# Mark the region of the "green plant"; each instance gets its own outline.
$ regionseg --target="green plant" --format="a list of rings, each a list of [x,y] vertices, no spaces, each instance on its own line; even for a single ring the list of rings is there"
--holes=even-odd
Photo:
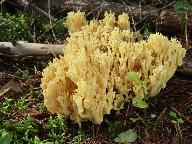
[[[50,116],[49,121],[44,125],[44,129],[48,131],[50,133],[48,134],[50,138],[54,141],[59,141],[65,137],[67,129],[67,125],[66,120],[62,118],[58,118],[54,119],[52,118],[54,117]]]
[[[26,100],[22,98],[18,100],[16,104],[16,109],[17,111],[24,110],[28,105]]]
[[[144,27],[143,36],[144,38],[148,38],[151,33],[152,35],[152,31],[149,26],[150,25],[145,25]]]
[[[108,131],[109,135],[113,138],[118,134],[123,126],[123,125],[122,121],[116,121],[112,122],[106,119],[105,120],[105,121],[108,126]]]
[[[73,137],[73,139],[74,143],[78,143],[79,144],[84,140],[85,140],[87,136],[86,137],[86,133],[81,130],[81,128],[80,128],[77,135]]]
[[[56,35],[57,36],[61,38],[65,38],[64,37],[63,33],[60,32],[63,32],[65,30],[64,27],[64,23],[62,22],[66,21],[62,18],[59,18],[61,19],[56,22],[58,23],[53,24],[53,25],[49,23],[51,22],[45,23],[43,24],[42,27],[44,31],[48,31],[52,29],[53,29]]]
[[[0,129],[5,129],[9,131],[13,130],[14,126],[13,128],[13,124],[11,120],[4,120],[2,124],[0,125]]]
[[[44,112],[46,109],[46,105],[45,107],[44,103],[40,103],[38,106],[40,112]]]
[[[1,141],[4,140],[9,141],[10,135],[12,140],[15,144],[19,143],[18,144],[28,143],[29,144],[58,144],[58,142],[57,141],[51,142],[47,139],[48,140],[40,140],[40,138],[36,135],[38,134],[38,130],[37,126],[34,122],[34,120],[31,116],[27,116],[27,117],[24,121],[14,124],[9,120],[5,120],[1,126],[0,124],[0,144],[4,144],[3,142]],[[9,143],[4,143],[7,144]]]
[[[172,121],[171,122],[178,125],[178,126],[183,123],[184,123],[183,119],[180,117],[178,117],[176,113],[171,111],[169,114],[172,118]]]
[[[0,144],[10,144],[12,140],[12,136],[13,137],[11,134],[4,130],[1,130],[0,133]]]
[[[158,117],[151,118],[146,122],[148,122],[148,126],[149,126],[151,132],[156,132],[158,127],[160,127],[163,122],[162,118],[160,116]]]
[[[28,143],[29,144],[60,144],[56,141],[54,142],[50,142],[46,140],[41,141],[39,137],[35,136],[36,137],[32,138],[27,141]]]
[[[186,12],[181,10],[184,9],[192,10],[192,3],[187,0],[181,0],[177,2],[173,5],[174,10],[177,14],[177,15],[179,18],[182,24],[182,27],[186,21],[185,22],[186,18]]]
[[[177,11],[182,10],[180,9],[186,8],[190,10],[192,10],[192,3],[187,0],[181,0],[177,2],[173,5],[174,10]]]
[[[66,38],[67,30],[63,27],[63,22],[65,18],[61,16],[57,19],[59,19],[56,23],[50,24],[50,22],[49,18],[45,17],[42,15],[33,11],[28,11],[27,13],[23,13],[23,11],[17,11],[16,13],[8,12],[5,10],[2,12],[0,12],[0,21],[9,28],[1,28],[0,31],[0,39],[1,41],[14,40],[22,40],[30,42],[35,42],[40,40],[40,41],[49,39],[50,40],[56,40],[60,42],[61,42]]]
[[[172,111],[168,114],[171,116],[172,120],[171,121],[175,126],[175,128],[177,132],[177,133],[181,138],[180,124],[183,124],[184,122],[184,121],[181,117],[177,116],[178,115],[174,112]]]
[[[25,79],[29,77],[30,76],[30,72],[27,70],[18,70],[15,75],[21,78]]]
[[[2,40],[8,40],[12,39],[17,40],[21,40],[23,39],[29,41],[33,41],[33,35],[30,30],[30,27],[33,23],[34,19],[31,19],[33,18],[26,15],[21,12],[18,11],[16,14],[12,15],[9,13],[0,13],[0,20],[2,21],[10,27],[11,28],[5,29],[0,29],[0,36]]]
[[[15,129],[15,133],[14,137],[18,139],[22,138],[23,139],[26,141],[30,141],[29,138],[34,136],[36,135],[38,131],[36,127],[35,128],[34,119],[30,116],[28,115],[26,119],[22,122],[16,124],[14,128]]]
[[[32,97],[37,97],[39,95],[39,91],[35,91],[32,85],[30,85],[29,91],[28,95]]]
[[[30,143],[31,139],[36,135],[37,135],[38,130],[35,125],[34,120],[31,116],[27,116],[27,118],[23,121],[13,124],[11,120],[5,120],[1,126],[0,125],[0,129],[2,129],[8,133],[12,136],[12,140],[16,143],[21,143],[25,142]]]
[[[11,107],[13,99],[11,99],[5,98],[5,101],[3,103],[1,109],[0,107],[0,111],[4,113],[8,111]]]
[[[127,80],[131,81],[134,85],[140,85],[141,88],[143,92],[144,96],[144,100],[138,96],[137,98],[137,96],[132,98],[132,102],[133,106],[146,109],[148,107],[148,103],[146,102],[147,98],[146,89],[145,91],[144,83],[141,79],[140,81],[139,75],[135,72],[128,72],[127,75]]]

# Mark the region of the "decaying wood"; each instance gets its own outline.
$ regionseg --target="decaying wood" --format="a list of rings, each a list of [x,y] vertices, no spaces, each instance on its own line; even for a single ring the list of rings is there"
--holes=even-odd
[[[9,55],[23,56],[27,56],[48,55],[58,55],[62,54],[64,45],[43,44],[37,43],[28,43],[23,41],[19,41],[17,42],[12,43],[10,42],[0,42],[0,54]]]
[[[175,33],[181,30],[181,22],[175,11],[174,12],[172,8],[167,8],[170,6],[166,6],[162,8],[158,8],[151,6],[142,6],[140,7],[139,5],[131,6],[123,4],[121,4],[117,2],[109,2],[101,0],[89,0],[91,1],[85,0],[50,0],[50,2],[51,10],[56,11],[64,12],[75,11],[79,9],[85,11],[87,15],[93,14],[94,15],[102,14],[106,11],[110,11],[110,10],[118,14],[120,14],[124,12],[129,14],[129,16],[132,16],[137,26],[140,23],[146,22],[150,24],[150,26],[157,30],[157,31],[164,32]],[[37,6],[45,10],[48,9],[47,2],[47,0],[40,0],[42,1],[36,0],[22,0],[23,1],[27,1],[29,6],[31,4]],[[188,21],[187,25],[188,27],[188,31],[192,31],[192,11],[187,11],[188,15]]]

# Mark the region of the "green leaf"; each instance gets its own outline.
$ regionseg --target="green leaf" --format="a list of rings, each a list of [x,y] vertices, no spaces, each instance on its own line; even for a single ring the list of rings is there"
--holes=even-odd
[[[44,144],[57,144],[57,141],[56,143],[54,142],[47,142]]]
[[[176,113],[171,111],[169,114],[170,116],[176,119],[177,119],[177,114]]]
[[[151,34],[153,34],[151,31],[150,27],[147,25],[145,25],[144,28],[144,33],[143,31],[144,36],[148,36],[147,37]]]
[[[15,75],[21,78],[25,79],[29,77],[30,76],[30,72],[27,70],[20,70],[16,72]]]
[[[30,85],[29,92],[28,94],[32,97],[37,97],[38,96],[38,92],[34,90],[32,85]]]
[[[192,10],[192,3],[187,0],[183,0],[184,7],[189,8],[187,9]]]
[[[174,11],[177,11],[181,9],[182,7],[183,9],[183,5],[182,1],[180,1],[178,2],[173,5]]]
[[[174,120],[170,121],[174,123],[180,123],[178,124],[183,123],[184,123],[183,119],[178,117],[176,113],[171,111],[169,114]]]
[[[7,97],[3,103],[2,108],[4,111],[8,110],[11,106],[13,99],[9,99]]]
[[[132,97],[132,102],[133,106],[141,108],[145,108],[144,109],[148,107],[148,103],[142,99],[137,97],[133,98]]]
[[[127,74],[127,78],[128,80],[136,83],[137,84],[141,83],[139,76],[136,72],[128,72]]]
[[[134,131],[132,130],[134,129],[130,129],[126,131],[119,134],[114,140],[116,142],[120,143],[124,143],[135,142],[137,138],[137,133]]]
[[[192,3],[191,3],[187,0],[182,0],[178,2],[173,5],[174,10],[177,11],[178,11],[183,8],[188,8],[186,9],[192,10]]]
[[[7,132],[5,131],[4,130],[0,138],[0,144],[10,144],[12,140],[12,138],[13,136]]]
[[[177,118],[178,123],[184,123],[183,119],[179,118],[178,120]]]
[[[40,103],[38,106],[40,112],[42,112],[46,111],[46,105],[45,107],[44,103]]]

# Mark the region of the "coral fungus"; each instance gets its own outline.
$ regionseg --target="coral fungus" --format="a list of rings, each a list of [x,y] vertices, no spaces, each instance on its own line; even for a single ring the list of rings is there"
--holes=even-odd
[[[104,19],[99,21],[95,20],[87,21],[84,17],[84,13],[78,12],[76,13],[72,12],[67,15],[66,26],[68,27],[70,36],[67,39],[64,50],[64,56],[61,56],[60,59],[55,59],[50,63],[48,67],[44,69],[41,87],[42,87],[43,93],[45,100],[44,102],[50,112],[63,116],[68,116],[74,121],[79,123],[83,121],[89,120],[97,124],[102,123],[104,114],[109,114],[112,109],[117,110],[122,109],[125,103],[133,94],[137,97],[143,98],[143,94],[139,85],[134,85],[126,79],[126,74],[133,71],[137,72],[144,84],[148,97],[156,96],[166,85],[166,82],[171,78],[176,70],[176,68],[182,64],[182,60],[185,54],[185,50],[176,39],[169,40],[168,38],[158,33],[149,35],[148,40],[142,40],[138,32],[133,32],[130,28],[129,18],[127,14],[120,15],[116,21],[115,13],[105,13]]]

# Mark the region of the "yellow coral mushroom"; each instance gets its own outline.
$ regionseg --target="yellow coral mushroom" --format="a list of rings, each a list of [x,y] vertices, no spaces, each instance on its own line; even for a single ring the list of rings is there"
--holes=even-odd
[[[70,12],[69,11],[68,16],[66,20],[65,26],[68,27],[68,31],[71,32],[75,32],[79,30],[80,30],[80,28],[87,24],[87,22],[84,15],[86,14],[83,12],[77,11],[76,13],[74,12]]]
[[[64,56],[54,60],[48,67],[44,69],[41,87],[45,98],[45,104],[50,112],[63,116],[68,116],[74,121],[79,123],[83,121],[89,120],[97,124],[102,123],[104,114],[109,114],[112,109],[118,110],[123,108],[124,103],[131,97],[131,93],[135,92],[135,95],[142,98],[143,94],[140,85],[133,85],[126,77],[127,73],[134,71],[140,75],[140,78],[143,82],[149,97],[155,96],[166,86],[166,82],[171,78],[176,70],[177,66],[180,66],[186,51],[176,39],[169,39],[158,33],[149,36],[148,40],[142,40],[138,41],[138,33],[131,31],[128,14],[123,14],[119,16],[117,22],[114,13],[105,13],[105,18],[99,21],[93,20],[88,23],[87,22],[84,17],[84,13],[79,12],[75,13],[73,12],[68,14],[66,25],[69,29],[70,35],[67,39],[64,51]]]

